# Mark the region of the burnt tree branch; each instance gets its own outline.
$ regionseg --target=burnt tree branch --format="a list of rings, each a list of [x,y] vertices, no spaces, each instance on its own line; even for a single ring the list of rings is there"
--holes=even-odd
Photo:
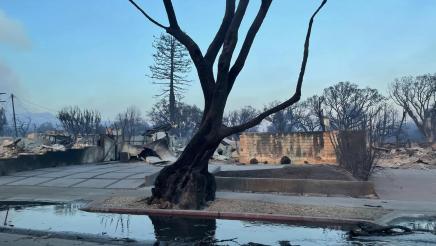
[[[170,27],[176,29],[180,29],[172,3],[172,1],[170,0],[163,0],[163,1],[168,18],[169,24],[170,22]]]
[[[271,5],[272,0],[263,0],[261,4],[260,8],[255,18],[248,31],[244,41],[242,45],[241,50],[236,60],[234,65],[232,67],[229,72],[229,76],[228,83],[229,83],[228,90],[229,94],[237,77],[244,66],[245,62],[247,58],[252,45],[257,34],[260,28],[269,9],[270,3]]]
[[[264,119],[270,115],[286,108],[298,102],[301,96],[301,89],[304,78],[305,71],[309,53],[309,48],[310,38],[313,22],[315,17],[325,4],[328,0],[324,0],[321,4],[313,14],[310,19],[306,36],[304,45],[304,49],[303,58],[298,78],[295,92],[292,97],[278,105],[267,110],[260,114],[256,117],[249,121],[243,124],[237,126],[231,127],[225,127],[221,132],[223,135],[228,136],[247,129],[253,127],[258,124]]]
[[[165,26],[161,24],[155,20],[150,16],[139,6],[132,0],[129,0],[130,3],[136,8],[150,21],[156,25],[166,30],[168,27]]]
[[[245,14],[249,1],[247,0],[240,0],[238,6],[225,36],[221,53],[219,57],[218,64],[217,84],[222,84],[227,81],[228,73],[232,56],[236,46],[238,38],[238,32],[241,23]]]
[[[213,71],[209,70],[207,64],[199,47],[197,43],[187,34],[180,29],[171,0],[163,0],[170,25],[170,27],[166,30],[169,34],[173,35],[176,39],[186,47],[196,67],[199,78],[205,99],[205,100],[209,99],[214,87]]]
[[[209,46],[207,51],[205,55],[205,59],[208,64],[212,67],[213,63],[214,63],[219,51],[223,44],[225,36],[234,16],[235,6],[235,0],[226,0],[226,5],[225,14],[223,18],[222,22],[213,40]]]

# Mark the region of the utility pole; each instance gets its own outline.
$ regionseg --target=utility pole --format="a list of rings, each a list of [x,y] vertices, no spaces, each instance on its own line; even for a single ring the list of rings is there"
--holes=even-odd
[[[7,121],[5,111],[5,107],[1,104],[6,102],[5,100],[1,100],[3,98],[0,98],[0,135],[1,133],[3,136],[4,130],[4,126],[6,125]],[[0,92],[0,97],[1,97],[7,93],[4,93]]]
[[[14,96],[11,92],[12,109],[13,111],[13,117],[15,132],[15,136],[18,137],[18,135],[16,121],[15,109],[14,104]]]

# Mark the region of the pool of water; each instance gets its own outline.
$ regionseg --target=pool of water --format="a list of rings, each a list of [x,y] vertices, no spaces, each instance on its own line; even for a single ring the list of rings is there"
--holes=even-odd
[[[106,236],[114,238],[129,238],[135,240],[157,242],[184,243],[188,245],[257,245],[255,243],[262,245],[387,245],[415,245],[414,243],[436,244],[436,235],[429,233],[416,234],[405,237],[379,238],[369,238],[349,239],[346,231],[340,227],[316,227],[275,223],[246,221],[211,219],[200,219],[172,217],[100,213],[90,213],[79,210],[83,203],[73,203],[71,204],[28,204],[22,205],[6,204],[0,205],[0,220],[3,226],[47,231],[83,233]]]
[[[415,231],[419,231],[430,232],[434,234],[436,234],[436,217],[432,216],[420,216],[416,217],[402,217],[394,220],[389,224],[400,225],[405,226],[410,228]]]

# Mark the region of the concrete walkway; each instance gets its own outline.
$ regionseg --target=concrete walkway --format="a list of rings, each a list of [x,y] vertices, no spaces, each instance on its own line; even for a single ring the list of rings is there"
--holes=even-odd
[[[51,201],[68,202],[76,200],[93,200],[116,195],[123,196],[146,196],[151,195],[150,189],[153,179],[162,168],[140,162],[127,163],[113,162],[114,163],[98,164],[76,165],[33,170],[29,171],[13,173],[8,176],[0,176],[0,200],[9,201],[17,200],[26,201]],[[222,170],[251,170],[256,169],[279,168],[284,166],[258,165],[241,165],[215,164],[209,165],[209,172],[216,172]]]
[[[78,165],[40,169],[29,171],[14,173],[8,176],[0,176],[0,185],[13,186],[31,186],[54,187],[90,188],[125,189],[136,189],[144,184],[144,177],[156,174],[162,168],[140,163],[111,163],[113,164],[87,165]]]
[[[381,169],[383,170],[378,170],[372,175],[370,180],[374,182],[376,191],[381,199],[417,202],[436,202],[436,169],[423,170],[411,169]]]
[[[30,186],[53,187],[82,188],[119,189],[136,189],[144,184],[144,178],[148,177],[152,178],[163,168],[147,164],[142,162],[130,163],[124,163],[114,162],[116,163],[102,164],[78,165],[40,169],[14,173],[8,176],[0,176],[0,186],[4,185],[9,186]],[[268,165],[238,165],[212,164],[209,168],[210,172],[236,170],[247,170],[275,168],[279,168],[284,167],[278,165],[274,166]],[[152,185],[152,181],[145,184]]]

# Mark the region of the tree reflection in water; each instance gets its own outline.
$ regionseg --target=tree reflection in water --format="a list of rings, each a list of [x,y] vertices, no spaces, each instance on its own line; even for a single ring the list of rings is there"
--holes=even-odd
[[[110,228],[114,228],[114,232],[120,232],[124,235],[130,235],[130,219],[131,219],[130,215],[126,214],[102,214],[98,217],[100,217],[100,225],[107,229]]]
[[[77,202],[72,202],[74,203],[55,204],[54,209],[54,213],[58,215],[70,216],[74,216],[81,207],[85,205],[85,203]]]
[[[169,242],[174,243],[187,243],[197,245],[209,245],[215,243],[216,219],[199,219],[180,217],[153,216],[149,216],[154,228],[156,240],[156,245],[165,244]]]

